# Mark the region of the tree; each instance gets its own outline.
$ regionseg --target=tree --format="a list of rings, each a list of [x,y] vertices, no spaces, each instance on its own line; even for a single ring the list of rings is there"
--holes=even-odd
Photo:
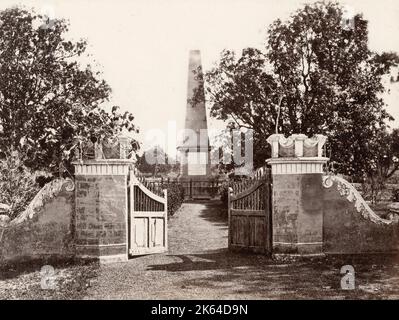
[[[12,153],[14,154],[6,155],[5,159],[0,160],[0,203],[8,205],[11,209],[4,213],[14,219],[20,212],[24,210],[40,189],[40,187],[36,182],[36,176],[30,172],[26,168],[21,162],[16,152]]]
[[[75,42],[65,39],[69,24],[64,20],[44,21],[44,17],[20,8],[12,8],[0,12],[0,150],[3,156],[18,152],[24,165],[32,169],[57,172],[60,164],[68,168],[73,157],[75,147],[89,140],[109,139],[117,135],[123,130],[136,131],[133,121],[134,117],[128,112],[121,114],[115,105],[109,113],[102,107],[109,99],[111,90],[105,81],[100,78],[101,72],[94,72],[90,66],[82,66],[77,60],[86,52],[86,41],[82,40]],[[137,148],[137,144],[133,143],[133,149]]]
[[[305,6],[293,14],[286,23],[278,19],[269,27],[267,41],[264,50],[249,48],[245,49],[240,57],[227,50],[223,51],[217,65],[205,75],[207,85],[206,91],[212,105],[211,115],[222,120],[231,119],[241,127],[254,129],[254,163],[258,166],[264,164],[264,160],[270,156],[270,149],[265,142],[266,137],[277,131],[288,135],[295,133],[304,133],[310,136],[317,133],[327,135],[329,139],[329,147],[332,151],[331,160],[335,162],[339,172],[360,177],[367,173],[372,156],[369,152],[368,144],[377,134],[386,130],[388,121],[393,119],[386,111],[381,96],[385,89],[382,83],[382,77],[389,73],[391,66],[397,66],[399,59],[395,53],[374,53],[368,47],[367,21],[359,14],[353,17],[351,25],[345,24],[343,8],[337,3],[316,2]]]
[[[399,169],[399,129],[396,129],[389,133],[383,131],[378,133],[368,144],[370,158],[369,167],[363,181],[367,183],[363,186],[370,195],[372,203],[377,202],[381,193],[385,188],[386,181],[393,176],[395,172]]]

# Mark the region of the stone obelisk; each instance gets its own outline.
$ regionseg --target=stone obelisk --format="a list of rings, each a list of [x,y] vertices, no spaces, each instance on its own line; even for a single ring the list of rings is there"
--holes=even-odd
[[[181,165],[180,168],[180,181],[187,181],[191,180],[200,181],[207,181],[211,175],[210,164],[210,152],[205,103],[204,84],[201,61],[200,50],[191,50],[189,56],[188,85],[185,124],[185,131],[183,140],[179,147]]]

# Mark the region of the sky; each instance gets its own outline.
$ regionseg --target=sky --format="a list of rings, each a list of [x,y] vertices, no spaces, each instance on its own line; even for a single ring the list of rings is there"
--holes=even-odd
[[[200,1],[182,0],[157,1],[153,0],[24,0],[0,0],[0,9],[20,4],[57,18],[64,18],[70,21],[69,36],[75,39],[86,38],[89,43],[88,50],[104,78],[112,88],[111,104],[115,104],[135,114],[135,122],[141,129],[140,139],[144,142],[143,148],[147,148],[152,142],[146,140],[145,134],[152,129],[160,129],[167,132],[168,122],[175,122],[179,131],[183,127],[186,103],[188,55],[190,49],[201,49],[202,60],[205,71],[211,68],[224,48],[239,52],[247,46],[262,48],[266,38],[267,27],[277,18],[284,20],[294,11],[310,1],[304,0],[204,0]],[[356,12],[361,12],[369,22],[369,44],[372,50],[379,52],[386,51],[399,51],[399,1],[393,0],[372,1],[366,0],[349,0],[340,2],[347,5]],[[388,111],[397,119],[393,125],[399,128],[399,91],[396,86],[387,97]],[[221,123],[208,118],[208,127],[220,127]]]

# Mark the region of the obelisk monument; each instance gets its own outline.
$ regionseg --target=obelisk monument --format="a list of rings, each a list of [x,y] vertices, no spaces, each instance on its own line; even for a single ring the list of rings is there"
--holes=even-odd
[[[209,180],[211,174],[210,165],[210,151],[207,122],[205,103],[204,82],[201,61],[200,50],[191,50],[189,55],[188,85],[185,124],[185,131],[183,140],[178,148],[180,155],[181,166],[180,167],[180,181],[187,181],[191,180],[200,181],[205,181]]]

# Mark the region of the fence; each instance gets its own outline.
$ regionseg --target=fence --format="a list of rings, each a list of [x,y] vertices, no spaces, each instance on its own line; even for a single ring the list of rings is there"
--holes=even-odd
[[[220,195],[220,188],[224,185],[226,181],[221,179],[219,180],[215,179],[209,180],[197,180],[193,179],[187,180],[179,180],[175,178],[153,178],[146,176],[142,174],[136,170],[135,175],[140,182],[149,190],[154,193],[158,195],[162,195],[163,186],[170,184],[179,184],[183,187],[185,196],[185,200],[204,198],[214,198]]]

